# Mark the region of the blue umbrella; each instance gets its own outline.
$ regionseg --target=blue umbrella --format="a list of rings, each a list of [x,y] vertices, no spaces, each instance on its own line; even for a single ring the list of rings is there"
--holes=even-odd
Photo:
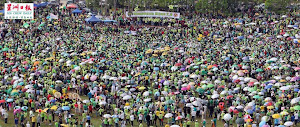
[[[103,59],[99,62],[105,62],[107,60]]]
[[[160,96],[160,93],[159,92],[155,92],[154,95],[156,96]]]
[[[259,123],[259,127],[261,127],[266,124],[266,121],[262,121]]]
[[[265,88],[265,89],[269,89],[272,88],[272,85],[267,85]]]
[[[82,10],[76,9],[71,12],[73,13],[77,13],[75,14],[82,13]]]
[[[294,91],[297,92],[300,90],[297,88],[295,88]]]
[[[159,68],[158,67],[154,67],[153,71],[154,70],[155,71],[159,71]]]
[[[68,106],[64,106],[63,105],[62,110],[70,110],[70,107]]]
[[[281,125],[277,126],[280,127],[285,127],[287,126]]]

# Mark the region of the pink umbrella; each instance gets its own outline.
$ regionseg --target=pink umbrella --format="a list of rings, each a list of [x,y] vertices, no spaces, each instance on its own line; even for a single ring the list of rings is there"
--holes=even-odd
[[[300,79],[300,77],[294,77],[289,81],[296,81]]]
[[[97,78],[98,77],[94,75],[93,74],[90,78],[91,81],[95,81]]]
[[[268,125],[264,125],[261,127],[271,127]]]
[[[184,91],[188,90],[187,87],[180,88],[182,89],[180,90]]]
[[[249,81],[248,86],[254,86],[254,82],[250,82]]]
[[[249,115],[244,115],[244,119],[251,119],[251,116]]]
[[[300,70],[300,67],[293,68],[295,69],[293,70],[297,71]]]
[[[23,61],[22,64],[27,64],[28,62],[27,61]]]
[[[14,112],[14,116],[16,113],[20,113],[21,111],[21,109],[15,109]]]
[[[9,63],[9,65],[14,65],[14,63]]]

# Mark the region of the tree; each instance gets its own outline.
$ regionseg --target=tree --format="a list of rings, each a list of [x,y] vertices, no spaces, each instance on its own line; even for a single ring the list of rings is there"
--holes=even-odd
[[[289,0],[266,0],[265,3],[265,5],[266,9],[272,12],[278,13],[278,14],[287,12],[288,8],[286,7],[293,1]]]

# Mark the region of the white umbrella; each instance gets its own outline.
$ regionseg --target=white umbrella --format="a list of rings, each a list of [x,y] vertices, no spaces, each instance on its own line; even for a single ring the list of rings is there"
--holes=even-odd
[[[187,102],[186,107],[193,107],[193,104],[192,103],[188,103]]]
[[[105,75],[101,78],[105,79],[109,79],[111,77],[107,75]]]
[[[243,109],[243,106],[240,105],[235,108],[239,109]]]
[[[300,99],[298,98],[294,98],[291,100],[291,104],[295,104],[299,102]]]
[[[149,91],[145,91],[143,94],[144,97],[150,96],[148,95],[150,94]]]
[[[169,118],[173,116],[173,114],[169,113],[168,112],[165,116],[165,118]]]
[[[123,100],[128,100],[132,98],[130,95],[127,95],[123,97]]]
[[[127,77],[121,77],[121,80],[126,80],[130,78]]]
[[[224,95],[227,93],[226,89],[225,91],[223,91],[219,94]]]
[[[228,121],[232,118],[230,114],[229,115],[228,113],[224,115],[224,120],[227,121]]]
[[[293,124],[293,122],[289,121],[288,121],[283,124],[286,126],[292,126]]]
[[[190,74],[190,78],[196,78],[198,76],[196,74],[192,74],[191,76]]]
[[[89,103],[89,100],[83,100],[83,103]]]
[[[109,114],[104,114],[103,117],[106,118],[110,118],[112,116]]]
[[[102,101],[98,104],[103,105],[107,104],[106,103],[105,101]]]
[[[195,106],[200,106],[200,102],[196,101],[195,101],[191,103]]]
[[[151,100],[151,98],[146,98],[148,99],[144,99],[144,102],[150,102]]]
[[[280,90],[288,90],[290,88],[286,86],[282,86],[281,88],[280,86]]]
[[[181,127],[178,125],[172,125],[169,127]]]
[[[191,74],[188,72],[183,72],[182,76],[183,74],[185,76]]]
[[[213,94],[211,98],[213,98],[214,99],[219,97],[219,94],[214,94],[214,96]]]

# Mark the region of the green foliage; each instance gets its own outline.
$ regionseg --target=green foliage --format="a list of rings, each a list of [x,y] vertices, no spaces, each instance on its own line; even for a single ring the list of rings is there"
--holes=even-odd
[[[287,7],[290,3],[292,1],[290,0],[266,0],[265,3],[265,5],[266,9],[272,12],[278,13],[281,14],[279,13],[284,13],[288,10]]]

